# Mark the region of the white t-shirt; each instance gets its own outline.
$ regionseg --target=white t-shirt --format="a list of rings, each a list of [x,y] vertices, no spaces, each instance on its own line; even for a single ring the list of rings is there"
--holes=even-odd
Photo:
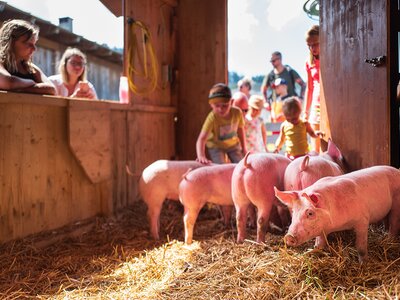
[[[66,86],[64,84],[62,78],[60,74],[56,75],[53,75],[47,78],[54,84],[54,85],[56,89],[58,97],[59,96],[68,97],[68,90]],[[95,96],[95,98],[93,99],[97,99],[97,94],[93,85],[91,82],[88,82],[88,85],[90,89],[91,89]],[[75,86],[73,94],[79,87],[79,84],[77,83]]]

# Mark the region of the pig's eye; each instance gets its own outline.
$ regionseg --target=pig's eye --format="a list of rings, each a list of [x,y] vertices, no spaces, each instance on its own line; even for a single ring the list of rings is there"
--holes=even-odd
[[[306,213],[307,218],[313,218],[315,215],[314,211],[310,210],[307,210]]]

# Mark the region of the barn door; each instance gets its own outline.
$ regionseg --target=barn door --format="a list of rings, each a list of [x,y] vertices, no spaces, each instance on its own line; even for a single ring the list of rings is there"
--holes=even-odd
[[[361,0],[357,1],[339,0],[320,0],[321,50],[321,78],[323,86],[322,109],[322,126],[341,149],[352,170],[373,165],[391,163],[390,152],[390,102],[388,60],[388,5],[387,0]]]

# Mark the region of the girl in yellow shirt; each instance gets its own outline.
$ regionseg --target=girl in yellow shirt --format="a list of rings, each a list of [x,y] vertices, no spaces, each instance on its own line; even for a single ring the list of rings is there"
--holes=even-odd
[[[300,118],[301,110],[301,101],[296,97],[288,97],[283,103],[283,113],[285,116],[286,120],[282,123],[279,136],[275,144],[276,150],[273,152],[278,153],[285,142],[286,150],[286,156],[291,159],[306,155],[309,151],[309,146],[307,140],[307,133],[313,138],[323,137],[323,133],[319,131],[314,131],[310,124]]]

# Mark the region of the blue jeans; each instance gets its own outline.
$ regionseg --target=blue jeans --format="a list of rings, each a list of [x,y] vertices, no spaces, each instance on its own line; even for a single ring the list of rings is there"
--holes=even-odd
[[[227,149],[211,148],[207,148],[211,161],[218,164],[222,164],[226,163],[225,159],[225,155],[227,155],[229,159],[232,163],[238,163],[243,157],[242,150],[240,144],[238,144],[233,147]]]

